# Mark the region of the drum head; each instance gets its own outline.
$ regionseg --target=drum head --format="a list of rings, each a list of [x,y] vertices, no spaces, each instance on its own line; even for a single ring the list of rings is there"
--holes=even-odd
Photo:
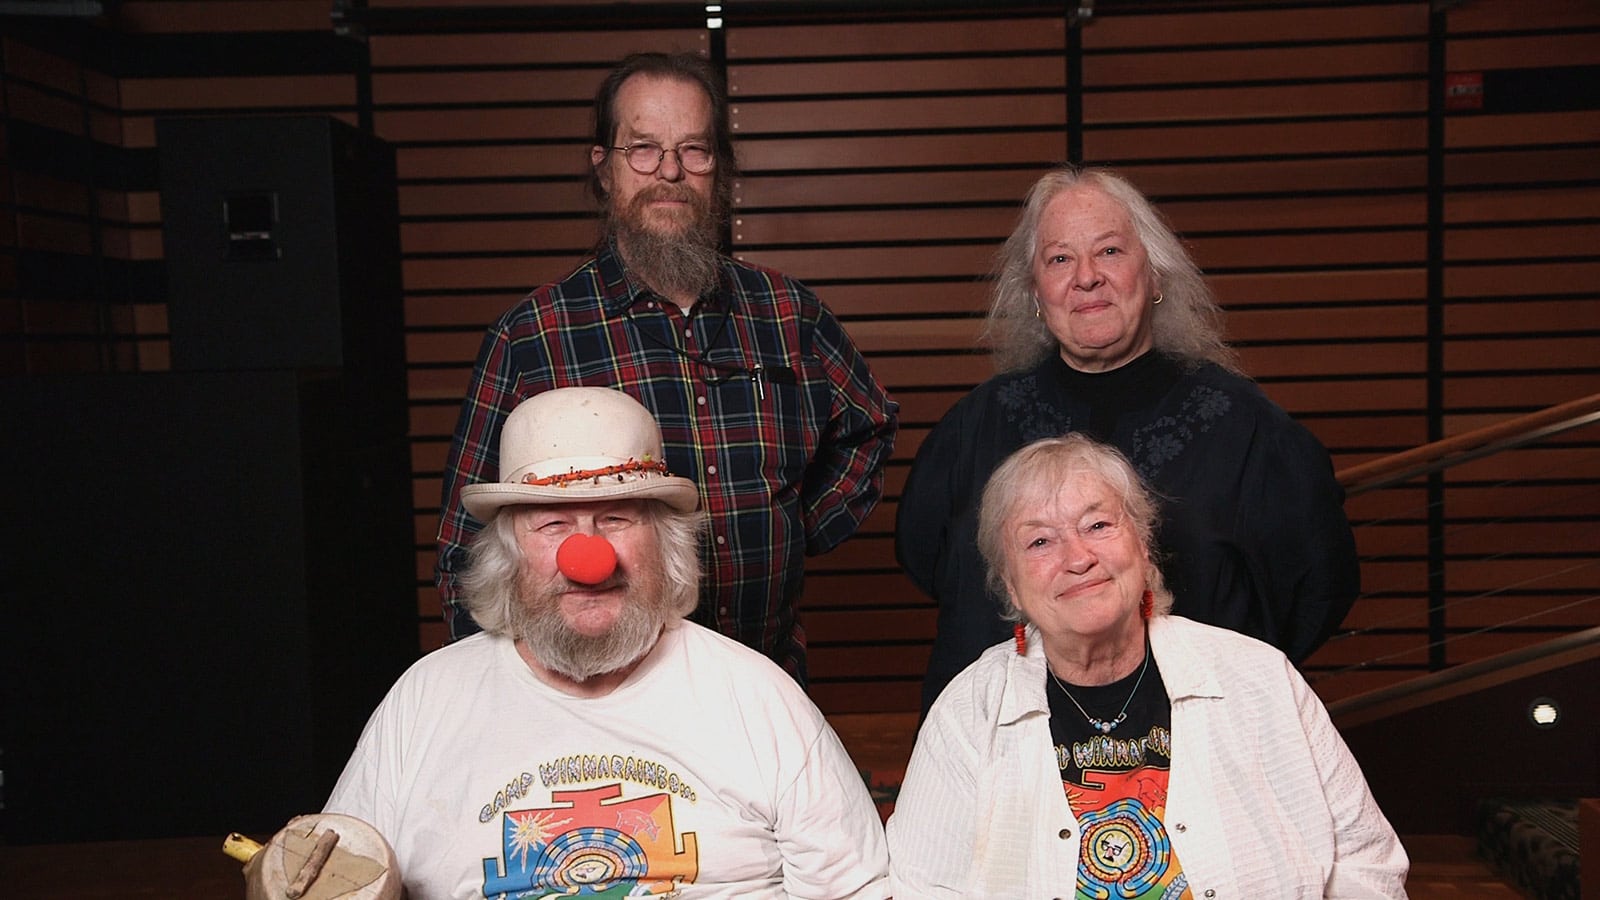
[[[316,878],[308,884],[300,900],[400,900],[401,880],[392,850],[380,834],[366,822],[352,817],[334,814],[313,814],[292,819],[245,867],[248,900],[287,900],[290,886],[294,884],[327,831],[337,832],[338,838]]]

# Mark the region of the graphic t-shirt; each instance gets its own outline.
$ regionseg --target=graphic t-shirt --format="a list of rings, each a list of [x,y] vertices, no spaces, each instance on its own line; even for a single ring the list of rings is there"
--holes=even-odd
[[[1164,824],[1171,757],[1171,709],[1156,661],[1148,656],[1148,667],[1106,686],[1083,687],[1046,677],[1051,733],[1067,799],[1082,831],[1076,898],[1083,900],[1143,900],[1192,898]],[[1088,716],[1116,724],[1109,732],[1090,724]]]
[[[375,712],[326,807],[370,822],[392,845],[411,900],[476,897],[885,897],[887,858],[881,826],[862,779],[830,728],[791,678],[758,653],[690,622],[671,628],[631,677],[611,695],[594,699],[571,698],[538,681],[506,638],[477,634],[428,655],[403,676]]]

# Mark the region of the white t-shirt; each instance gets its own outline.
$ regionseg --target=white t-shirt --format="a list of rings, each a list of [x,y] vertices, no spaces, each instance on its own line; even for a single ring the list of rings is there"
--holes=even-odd
[[[675,623],[624,684],[606,697],[580,700],[540,682],[505,637],[478,634],[427,655],[402,676],[372,716],[325,809],[370,821],[393,845],[410,900],[479,897],[624,896],[872,898],[887,897],[887,854],[881,825],[859,773],[819,711],[788,676],[760,654],[690,622]]]

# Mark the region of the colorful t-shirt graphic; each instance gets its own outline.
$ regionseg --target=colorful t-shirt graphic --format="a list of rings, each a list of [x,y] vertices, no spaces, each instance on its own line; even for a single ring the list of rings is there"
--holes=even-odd
[[[361,817],[383,833],[393,847],[411,900],[697,896],[722,900],[780,900],[794,892],[822,896],[881,895],[887,888],[887,858],[880,821],[854,765],[821,715],[792,679],[760,654],[688,621],[665,631],[656,647],[622,686],[601,697],[573,697],[537,679],[509,637],[477,634],[423,657],[394,687],[374,714],[328,803],[328,810]]]
[[[550,807],[510,810],[502,812],[502,857],[483,859],[484,896],[513,898],[673,896],[682,882],[694,882],[698,869],[698,851],[695,833],[676,834],[673,821],[671,793],[663,792],[622,800],[623,785],[614,784],[585,790],[553,791]]]
[[[1055,685],[1049,688],[1052,736],[1067,798],[1082,830],[1076,898],[1091,900],[1193,900],[1181,867],[1172,849],[1164,823],[1171,754],[1170,707],[1158,674],[1152,665],[1151,675],[1136,687],[1134,676],[1102,687],[1072,688],[1073,697],[1091,712],[1113,718],[1125,700],[1127,716],[1110,734],[1091,727],[1082,714]]]

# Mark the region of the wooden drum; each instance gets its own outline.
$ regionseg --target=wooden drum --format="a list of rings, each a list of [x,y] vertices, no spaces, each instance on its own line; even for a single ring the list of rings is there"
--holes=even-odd
[[[368,823],[352,817],[334,814],[314,814],[294,818],[263,847],[239,835],[229,835],[223,850],[244,862],[247,900],[401,900],[402,884],[394,853],[382,836]]]

